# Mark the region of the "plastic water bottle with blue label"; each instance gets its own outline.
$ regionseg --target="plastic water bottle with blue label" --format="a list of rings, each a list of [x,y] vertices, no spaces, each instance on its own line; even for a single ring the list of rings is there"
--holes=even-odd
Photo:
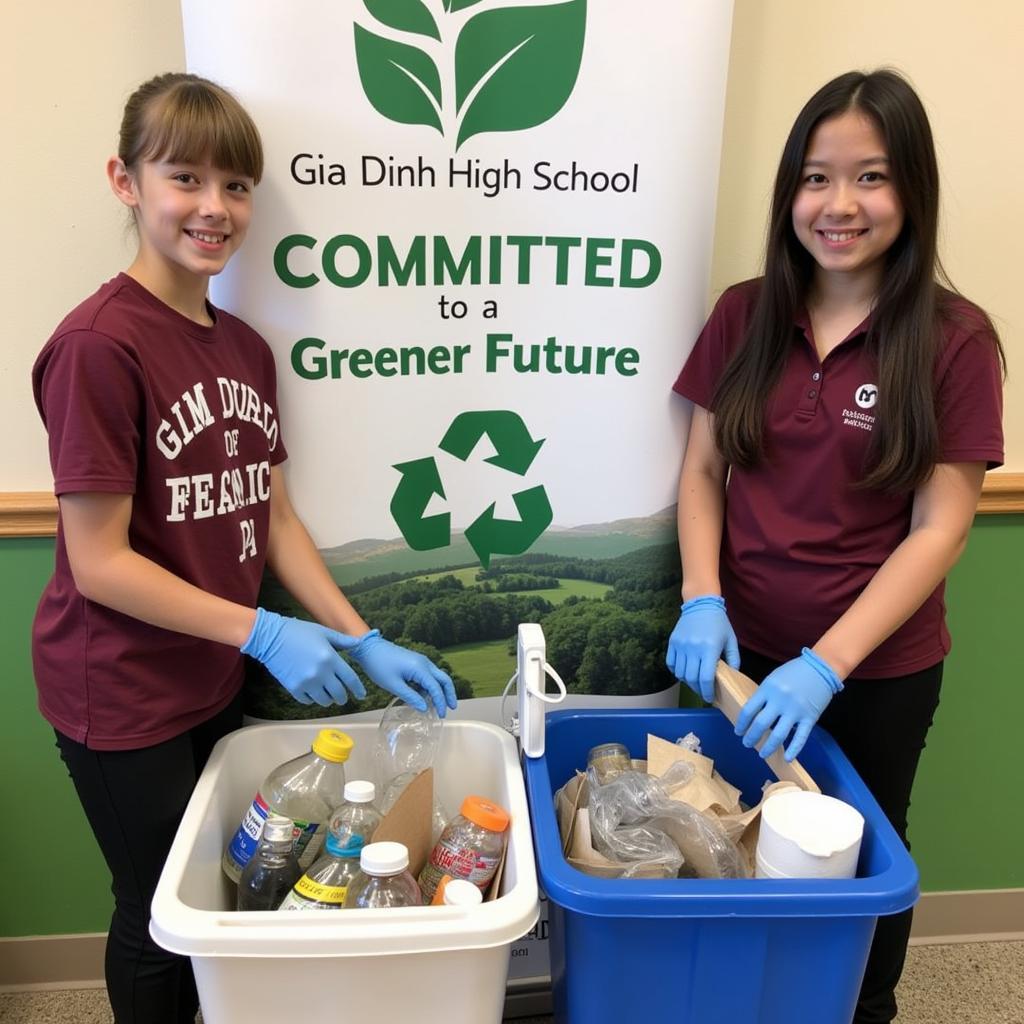
[[[374,806],[375,785],[367,781],[351,781],[346,784],[344,792],[345,802],[334,814],[330,821],[323,853],[296,882],[279,906],[281,911],[302,910],[342,910],[349,885],[359,872],[360,856],[365,845],[369,844],[382,819],[380,811]]]
[[[344,763],[349,757],[354,744],[350,736],[338,729],[320,729],[309,752],[279,765],[265,778],[223,855],[222,868],[231,881],[237,883],[243,869],[254,853],[268,815],[271,811],[294,821],[293,846],[301,867],[306,868],[318,854],[326,823],[334,809],[342,802],[345,783]]]

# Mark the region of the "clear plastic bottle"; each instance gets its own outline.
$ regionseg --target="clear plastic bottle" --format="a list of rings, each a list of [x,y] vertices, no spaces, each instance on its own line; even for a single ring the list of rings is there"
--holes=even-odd
[[[341,909],[344,904],[347,887],[358,872],[361,851],[368,843],[383,817],[373,804],[376,789],[372,782],[352,781],[346,784],[344,792],[345,802],[331,818],[323,853],[298,880],[280,905],[279,910],[328,910]]]
[[[510,817],[503,808],[480,796],[467,796],[463,802],[459,814],[446,826],[419,877],[419,883],[425,902],[431,902],[439,884],[445,875],[470,881],[484,891],[491,882],[503,854]]]
[[[409,860],[407,848],[403,844],[394,842],[378,842],[364,847],[360,857],[360,871],[348,887],[344,905],[346,909],[357,908],[391,908],[409,906],[420,906],[423,902],[419,887],[408,869]]]
[[[431,701],[427,698],[427,710],[423,713],[396,699],[386,707],[379,722],[374,757],[377,768],[381,809],[385,814],[391,809],[408,784],[425,769],[434,765],[442,734],[443,723]],[[432,809],[432,842],[436,842],[449,818],[435,793]]]
[[[293,821],[289,818],[270,813],[265,823],[255,852],[241,873],[238,887],[236,907],[240,911],[267,911],[277,909],[302,872],[293,849]]]
[[[288,817],[294,822],[293,843],[296,855],[302,868],[308,866],[319,851],[322,830],[332,811],[341,801],[345,783],[344,764],[351,752],[354,743],[348,735],[336,729],[321,729],[314,741],[310,752],[279,765],[264,780],[223,855],[222,867],[228,878],[237,883],[242,870],[254,853],[267,815],[272,812]]]

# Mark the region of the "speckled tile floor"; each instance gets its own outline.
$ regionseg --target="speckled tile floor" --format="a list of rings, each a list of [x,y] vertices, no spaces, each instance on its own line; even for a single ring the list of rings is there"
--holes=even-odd
[[[989,942],[958,945],[913,946],[909,951],[906,969],[899,990],[900,1011],[897,1024],[1024,1024],[1024,942]],[[0,1020],[5,1024],[112,1024],[112,1018],[104,989],[89,989],[0,993]],[[551,1024],[553,1017],[519,1018],[518,1024]]]

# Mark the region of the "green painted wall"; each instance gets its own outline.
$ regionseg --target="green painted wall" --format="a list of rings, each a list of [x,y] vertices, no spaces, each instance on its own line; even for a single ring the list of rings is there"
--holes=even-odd
[[[1019,804],[1019,764],[1012,735],[1024,697],[1024,646],[1019,641],[1024,601],[1011,583],[1024,565],[1024,515],[978,518],[967,552],[952,574],[948,589],[949,617],[956,646],[947,663],[942,703],[923,758],[911,816],[911,835],[925,891],[1024,887],[1024,871],[1019,852],[1024,846],[1024,822],[1010,810]],[[0,540],[0,662],[4,667],[5,714],[0,717],[0,761],[7,811],[18,824],[19,842],[0,844],[0,876],[7,881],[7,893],[0,910],[0,937],[106,930],[110,909],[109,879],[55,748],[52,733],[36,711],[29,652],[29,631],[37,597],[51,570],[54,544],[46,539]]]
[[[940,707],[921,762],[910,815],[910,838],[921,873],[923,891],[1024,887],[1024,823],[1018,810],[1021,804],[1020,720],[1024,702],[1024,591],[1016,589],[1024,569],[1024,516],[977,516],[967,550],[947,583],[948,620],[954,645],[946,664]]]
[[[30,657],[30,627],[39,595],[53,568],[53,540],[32,538],[0,540],[0,664],[3,668],[4,715],[0,716],[0,770],[7,809],[17,826],[17,841],[0,844],[0,877],[7,879],[7,895],[0,909],[0,936],[32,935],[106,931],[112,907],[110,878],[58,753],[52,729],[38,713]]]

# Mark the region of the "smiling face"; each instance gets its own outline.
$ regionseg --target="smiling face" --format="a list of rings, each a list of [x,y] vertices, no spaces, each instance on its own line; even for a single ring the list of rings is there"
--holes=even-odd
[[[253,182],[251,178],[215,167],[209,163],[188,163],[158,160],[144,160],[130,177],[130,205],[134,210],[139,238],[139,251],[136,264],[153,283],[159,295],[161,283],[173,289],[201,288],[204,294],[209,277],[220,273],[244,239],[252,214]]]
[[[801,182],[792,204],[792,226],[798,240],[816,261],[815,277],[819,285],[859,282],[876,288],[883,270],[885,255],[899,236],[904,224],[904,209],[892,181],[886,145],[873,121],[855,109],[821,122],[812,133],[805,157]]]

